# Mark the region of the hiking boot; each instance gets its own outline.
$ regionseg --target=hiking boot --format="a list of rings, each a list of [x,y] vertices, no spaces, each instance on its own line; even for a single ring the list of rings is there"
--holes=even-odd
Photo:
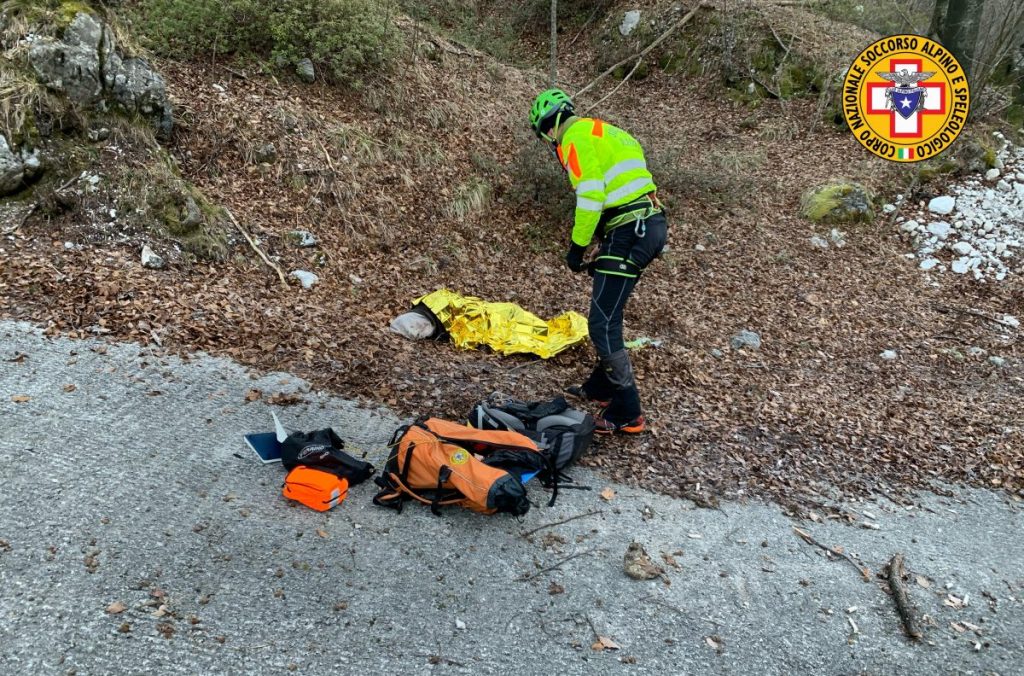
[[[592,402],[601,408],[605,408],[610,404],[610,400],[603,400],[590,397],[586,392],[582,386],[573,385],[565,388],[564,392],[573,398],[588,402]]]
[[[617,424],[606,419],[599,415],[594,417],[595,426],[596,426],[595,432],[601,434],[639,434],[646,431],[646,423],[643,415],[639,416],[630,422],[622,424]]]

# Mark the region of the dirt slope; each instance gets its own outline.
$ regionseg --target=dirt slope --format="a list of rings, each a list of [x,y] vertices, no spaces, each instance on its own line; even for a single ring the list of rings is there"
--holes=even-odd
[[[560,262],[569,223],[537,208],[523,174],[548,160],[522,128],[531,95],[544,84],[540,75],[503,66],[479,53],[406,24],[409,55],[396,73],[358,93],[280,81],[225,63],[160,63],[183,114],[173,148],[184,174],[216,202],[228,205],[285,269],[314,269],[323,281],[311,291],[285,290],[238,237],[227,262],[184,264],[159,272],[141,269],[133,247],[65,249],[65,223],[34,222],[3,245],[0,316],[31,319],[64,334],[110,333],[179,350],[199,348],[269,370],[292,370],[335,392],[393,405],[410,414],[463,416],[472,402],[496,390],[523,397],[547,397],[583,377],[593,357],[589,347],[535,365],[437,344],[412,344],[386,332],[387,322],[416,296],[444,286],[491,299],[515,301],[541,315],[588,308],[588,279],[571,275]],[[627,313],[627,337],[662,338],[664,347],[639,351],[634,357],[653,430],[643,438],[603,441],[590,461],[624,481],[703,500],[756,494],[803,506],[827,499],[834,491],[895,493],[938,480],[1020,489],[1024,486],[1020,334],[961,310],[1024,315],[1021,281],[1015,277],[996,287],[963,282],[931,288],[908,259],[896,228],[883,222],[845,229],[847,246],[821,251],[807,243],[816,228],[795,215],[803,191],[832,177],[852,178],[891,195],[901,190],[891,166],[867,156],[846,132],[822,123],[816,100],[767,101],[755,109],[733,101],[713,80],[655,70],[642,82],[627,84],[596,113],[635,132],[644,144],[671,206],[670,253],[645,276]],[[593,43],[581,39],[562,59],[566,81],[581,85],[593,77]],[[820,35],[822,19],[791,7],[772,14],[775,30]],[[758,353],[731,352],[728,338],[739,329],[757,330],[765,343]],[[294,228],[309,229],[321,240],[318,249],[298,249],[286,240]],[[1003,369],[962,354],[969,344],[1008,359]],[[273,165],[256,164],[255,151],[271,141],[280,157]],[[896,362],[877,359],[886,348],[900,352]],[[610,81],[590,94],[595,102],[615,84]]]

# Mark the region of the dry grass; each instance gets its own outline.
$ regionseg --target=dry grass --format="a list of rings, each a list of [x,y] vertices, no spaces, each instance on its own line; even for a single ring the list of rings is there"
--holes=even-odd
[[[36,117],[44,114],[50,117],[59,116],[65,112],[64,107],[60,100],[48,91],[35,79],[13,68],[4,68],[0,73],[0,130],[9,139],[19,139],[32,131],[36,124]]]
[[[490,184],[480,179],[473,179],[459,186],[455,200],[448,206],[446,210],[449,217],[460,223],[467,221],[486,210],[491,201],[492,191]]]

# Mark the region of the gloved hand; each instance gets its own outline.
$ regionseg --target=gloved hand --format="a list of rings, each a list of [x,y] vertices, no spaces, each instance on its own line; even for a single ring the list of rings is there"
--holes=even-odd
[[[583,258],[586,248],[573,242],[570,247],[565,257],[566,265],[575,273],[581,272],[587,268],[587,264],[585,263]]]

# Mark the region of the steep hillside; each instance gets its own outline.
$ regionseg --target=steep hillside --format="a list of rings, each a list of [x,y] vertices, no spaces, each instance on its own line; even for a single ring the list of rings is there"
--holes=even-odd
[[[937,286],[919,272],[897,227],[881,214],[870,224],[840,226],[842,246],[819,247],[809,240],[830,230],[799,217],[801,195],[835,179],[857,181],[890,201],[911,186],[912,173],[872,158],[829,118],[831,84],[870,34],[796,7],[720,4],[703,9],[668,41],[593,113],[633,131],[645,146],[671,212],[670,252],[646,274],[627,313],[627,338],[649,336],[663,343],[633,355],[653,430],[643,438],[605,440],[589,460],[617,478],[703,501],[756,494],[803,506],[827,499],[835,491],[896,493],[942,480],[1024,489],[1024,438],[1019,411],[1022,354],[1017,331],[982,318],[1024,314],[1019,274],[997,286],[950,279]],[[215,205],[224,205],[284,270],[309,269],[321,278],[312,289],[284,288],[237,231],[231,231],[220,259],[177,255],[174,234],[154,230],[117,242],[82,237],[80,209],[34,216],[2,243],[0,316],[29,319],[71,336],[98,333],[178,350],[203,349],[267,370],[294,370],[325,388],[411,413],[462,417],[471,403],[496,390],[526,398],[549,397],[583,377],[593,359],[589,346],[538,364],[406,341],[386,331],[388,321],[418,296],[442,286],[494,300],[512,300],[543,316],[588,308],[589,279],[569,274],[560,260],[569,229],[569,193],[548,153],[524,128],[529,101],[546,84],[540,71],[512,67],[409,18],[398,18],[402,47],[395,67],[354,89],[300,80],[244,58],[156,59],[177,111],[176,131],[167,146],[179,175]],[[689,8],[646,2],[612,6],[604,16],[579,22],[582,38],[564,45],[559,78],[571,92],[660,32]],[[115,140],[96,141],[87,171],[108,176],[118,165]],[[639,7],[649,25],[631,38],[615,37],[624,10]],[[137,261],[143,238],[173,262],[166,270],[145,270]],[[731,350],[729,338],[742,329],[760,333],[760,351]],[[583,106],[599,101],[620,83],[609,77],[579,100]],[[941,183],[913,182],[914,200],[938,194]],[[1007,360],[1001,368],[965,351],[970,345]],[[299,248],[288,234],[307,229],[319,243]],[[896,361],[878,359],[885,349],[898,352]]]

